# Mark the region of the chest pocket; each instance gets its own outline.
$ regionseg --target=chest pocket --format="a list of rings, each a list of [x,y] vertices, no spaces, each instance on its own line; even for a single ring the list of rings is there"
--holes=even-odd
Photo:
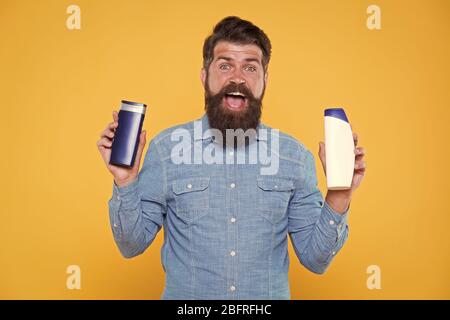
[[[176,213],[185,223],[189,224],[193,222],[197,219],[205,215],[209,212],[209,204],[210,202],[209,191],[210,177],[202,177],[200,178],[190,178],[175,180],[172,185],[172,188],[176,205]]]
[[[269,221],[274,224],[280,222],[286,214],[291,194],[294,188],[292,180],[272,177],[262,177],[257,179],[258,211]]]

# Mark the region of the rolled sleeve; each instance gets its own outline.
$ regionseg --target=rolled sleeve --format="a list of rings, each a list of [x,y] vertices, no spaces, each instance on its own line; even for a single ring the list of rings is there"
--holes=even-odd
[[[289,206],[288,230],[296,254],[303,266],[315,273],[321,274],[324,273],[334,257],[344,244],[348,236],[348,226],[347,222],[348,218],[349,208],[342,214],[335,211],[324,201],[322,194],[317,186],[317,180],[315,168],[314,158],[309,150],[305,157],[305,165],[299,170],[304,170],[304,178],[297,181],[295,190]]]
[[[114,181],[113,186],[113,190],[112,201],[114,201],[124,209],[134,209],[136,205],[139,201],[138,192],[138,184],[139,176],[134,181],[127,185],[120,188]]]
[[[131,258],[144,252],[147,247],[151,244],[158,232],[162,227],[166,210],[166,179],[164,165],[159,154],[156,142],[152,141],[145,156],[144,162],[141,170],[137,178],[132,182],[126,186],[120,187],[113,181],[113,192],[109,204],[110,221],[114,239],[122,255],[127,258]]]
[[[332,236],[336,236],[336,242],[343,234],[344,229],[347,227],[349,208],[343,213],[339,213],[332,209],[326,201],[325,201],[323,205],[319,221],[319,224],[322,225],[324,231]]]

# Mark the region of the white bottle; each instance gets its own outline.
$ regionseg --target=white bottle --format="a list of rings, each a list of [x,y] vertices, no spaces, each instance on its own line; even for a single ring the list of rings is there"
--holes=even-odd
[[[329,109],[325,109],[324,115],[325,121],[325,146],[326,170],[327,188],[330,190],[345,190],[350,188],[354,172],[355,158],[354,150],[355,148],[352,131],[345,112],[342,108],[331,108]]]

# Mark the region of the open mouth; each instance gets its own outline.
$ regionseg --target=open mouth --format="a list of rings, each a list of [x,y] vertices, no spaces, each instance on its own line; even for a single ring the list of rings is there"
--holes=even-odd
[[[225,94],[224,98],[225,106],[229,109],[233,111],[238,111],[245,108],[247,104],[247,99],[245,95],[239,92],[232,92]]]

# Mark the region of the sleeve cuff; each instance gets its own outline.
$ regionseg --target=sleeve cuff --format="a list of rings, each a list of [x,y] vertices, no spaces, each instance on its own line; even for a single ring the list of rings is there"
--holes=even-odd
[[[115,193],[118,195],[122,196],[122,197],[127,195],[127,194],[135,192],[137,189],[137,185],[138,179],[137,177],[134,181],[129,184],[125,186],[121,187],[116,184],[114,180],[113,181],[113,193]]]
[[[349,208],[343,213],[339,213],[332,209],[325,201],[322,209],[322,213],[320,219],[320,223],[326,231],[331,236],[337,237],[338,240],[346,229],[347,224],[348,220],[348,216]]]
[[[336,211],[332,208],[329,205],[326,201],[324,201],[323,210],[327,216],[328,217],[334,221],[334,223],[338,224],[343,223],[347,223],[349,208],[343,213],[340,213]]]
[[[126,186],[120,187],[113,181],[113,196],[112,200],[120,205],[120,207],[126,210],[130,210],[134,209],[139,202],[138,191],[138,177],[135,180]]]

